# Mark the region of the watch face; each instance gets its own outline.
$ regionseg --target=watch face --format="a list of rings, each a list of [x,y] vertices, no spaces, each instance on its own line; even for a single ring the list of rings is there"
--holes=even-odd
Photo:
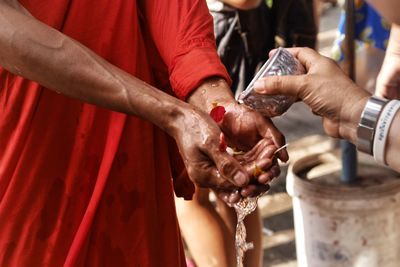
[[[361,151],[372,155],[373,151],[372,150],[372,146],[374,139],[375,131],[379,116],[384,107],[387,102],[387,100],[383,98],[373,96],[369,98],[361,115],[360,121],[357,128],[357,148]]]
[[[296,100],[295,97],[280,95],[263,95],[259,94],[254,91],[254,83],[259,79],[263,77],[278,75],[297,75],[306,73],[304,68],[285,48],[279,48],[275,53],[261,68],[250,83],[246,90],[239,95],[238,101],[258,111],[266,116],[271,117],[283,114]]]

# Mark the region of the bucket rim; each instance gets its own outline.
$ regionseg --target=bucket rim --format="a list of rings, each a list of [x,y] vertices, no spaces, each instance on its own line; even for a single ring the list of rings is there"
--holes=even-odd
[[[361,200],[367,197],[370,199],[375,198],[389,197],[394,195],[400,193],[400,179],[391,179],[384,183],[363,187],[358,187],[354,185],[349,186],[347,185],[336,185],[316,183],[311,180],[313,179],[305,179],[299,176],[298,173],[306,169],[322,163],[334,162],[332,152],[325,152],[321,153],[314,153],[298,159],[289,165],[288,171],[286,188],[290,196],[312,196],[316,198],[346,200]],[[396,172],[390,170],[395,176]],[[363,164],[367,166],[371,164]],[[377,166],[377,167],[381,168],[383,167]]]

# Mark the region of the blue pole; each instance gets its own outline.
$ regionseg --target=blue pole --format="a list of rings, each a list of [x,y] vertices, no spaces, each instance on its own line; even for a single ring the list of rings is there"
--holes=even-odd
[[[355,80],[355,46],[354,42],[355,38],[355,11],[354,0],[346,0],[346,24],[345,29],[346,33],[345,38],[345,60],[344,64],[345,68],[345,71],[354,82]],[[341,141],[342,157],[342,168],[341,181],[344,183],[351,183],[357,179],[357,154],[356,147],[352,144],[346,141]]]
[[[341,181],[344,183],[350,183],[356,180],[357,174],[357,154],[356,147],[351,143],[347,141],[343,140],[341,140],[342,162],[342,166]]]

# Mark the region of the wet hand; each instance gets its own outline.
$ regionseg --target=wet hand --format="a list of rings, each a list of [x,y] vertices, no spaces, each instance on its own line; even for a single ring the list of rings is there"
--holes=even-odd
[[[269,189],[269,184],[272,180],[280,175],[280,168],[277,159],[277,148],[271,139],[261,139],[249,152],[231,152],[234,156],[247,171],[251,178],[250,183],[246,186],[232,192],[220,192],[220,196],[226,203],[233,203],[238,201],[242,197],[254,197],[263,193]]]
[[[222,102],[218,104],[225,108],[226,112],[223,118],[218,124],[223,132],[228,146],[240,151],[249,151],[254,149],[257,144],[258,148],[262,147],[266,150],[266,146],[259,146],[262,144],[270,143],[275,145],[276,148],[285,145],[285,139],[281,132],[277,129],[270,119],[265,117],[244,105],[239,104],[233,100],[229,102]],[[286,150],[284,149],[277,154],[277,158],[285,162],[288,160],[288,155]],[[268,154],[261,151],[259,154],[262,155]]]
[[[249,160],[242,167],[246,172],[248,179],[246,184],[241,186],[237,186],[232,190],[226,186],[217,192],[231,193],[236,190],[240,199],[241,193],[245,196],[256,195],[266,191],[268,187],[265,182],[259,182],[253,175],[255,171],[256,167],[260,169],[264,172],[268,172],[277,162],[272,163],[269,151],[266,144],[274,144],[275,148],[284,145],[285,141],[283,136],[275,127],[269,119],[265,118],[257,112],[237,103],[233,97],[230,89],[226,82],[218,78],[214,78],[206,81],[195,91],[191,95],[187,101],[193,105],[210,114],[221,129],[218,137],[219,143],[218,147],[219,153],[225,153],[227,145],[237,150],[250,152],[258,149],[258,151],[253,153],[253,163]],[[287,161],[288,157],[287,152],[284,150],[277,155],[281,160]],[[261,180],[268,180],[264,174]],[[241,164],[235,159],[239,165]]]
[[[192,181],[200,187],[212,188],[220,192],[231,192],[249,184],[251,176],[245,166],[242,166],[239,161],[220,147],[221,130],[209,115],[192,106],[183,109],[182,117],[178,120],[179,125],[178,130],[173,134],[186,167],[188,174]],[[265,187],[261,185],[249,191],[260,191],[259,187]]]

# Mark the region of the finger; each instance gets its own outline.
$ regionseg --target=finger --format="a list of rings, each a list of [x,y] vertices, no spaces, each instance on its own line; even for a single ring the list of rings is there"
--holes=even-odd
[[[216,190],[217,196],[225,202],[229,206],[231,206],[236,203],[241,199],[241,194],[240,196],[239,190],[235,190],[232,192]]]
[[[277,148],[284,146],[286,143],[285,137],[276,127],[272,122],[271,120],[270,122],[267,128],[266,127],[266,132],[263,137],[271,138],[273,140],[274,144]],[[270,120],[269,118],[268,120]]]
[[[262,174],[257,178],[257,181],[261,184],[267,184],[271,182],[275,177],[270,172],[266,172]]]
[[[280,168],[276,161],[271,161],[271,159],[263,159],[267,164],[263,163],[262,164],[260,159],[258,162],[261,165],[255,164],[252,168],[248,168],[248,172],[252,174],[252,179],[249,184],[262,184],[264,185],[270,182],[274,178],[280,175]]]
[[[190,178],[195,182],[197,186],[201,188],[222,189],[230,191],[235,190],[237,187],[226,179],[222,177],[218,170],[214,167],[212,167],[207,170],[202,170],[198,168],[195,168],[189,167],[188,172]]]
[[[277,146],[274,144],[272,139],[271,138],[268,140],[271,140],[271,144],[270,144],[264,148],[261,152],[258,153],[257,158],[257,159],[261,159],[265,158],[272,159],[276,150],[277,150]]]
[[[325,57],[321,55],[316,51],[310,48],[302,47],[295,47],[293,48],[285,48],[306,68],[307,72],[315,62],[320,59]]]
[[[378,96],[383,97],[389,99],[398,99],[398,95],[400,90],[400,86],[398,85],[386,85],[381,88],[377,89],[375,93]]]
[[[257,180],[259,183],[264,184],[270,183],[273,179],[279,177],[279,176],[281,172],[279,165],[275,165],[272,167],[267,171],[258,177]]]
[[[275,54],[278,49],[272,49],[269,53],[269,57],[271,57]]]
[[[226,203],[228,204],[229,203],[229,199],[230,193],[222,191],[220,191],[216,190],[217,196],[221,199]]]
[[[254,88],[256,92],[260,94],[275,95],[288,95],[293,96],[299,99],[299,88],[302,88],[304,83],[304,79],[305,75],[293,75],[281,76],[275,75],[277,76],[269,76],[262,78],[258,80],[254,83]]]
[[[269,118],[264,119],[269,120],[268,127],[265,125],[263,129],[259,130],[264,138],[271,139],[276,147],[270,149],[274,149],[272,152],[274,153],[277,149],[287,144],[286,143],[285,137],[275,126]],[[283,149],[278,152],[276,156],[283,162],[287,162],[289,158],[289,156],[286,149]],[[272,157],[273,154],[272,154],[268,157]]]
[[[343,138],[340,134],[338,123],[337,121],[334,121],[324,117],[323,119],[322,117],[322,122],[325,133],[330,136],[336,138]],[[355,140],[350,140],[350,142],[354,143]]]
[[[203,151],[212,159],[215,164],[220,176],[233,184],[239,187],[245,186],[249,182],[250,178],[248,174],[246,173],[246,169],[242,166],[240,164],[237,160],[226,152],[221,152],[223,151],[218,150],[212,153],[208,150]]]
[[[255,163],[250,163],[246,165],[247,172],[252,178],[257,177],[263,173],[271,168],[272,164],[272,160],[269,158],[260,158],[262,159],[258,159]]]
[[[273,154],[276,149],[272,139],[270,138],[263,138],[249,151],[241,155],[239,155],[235,156],[236,159],[243,164],[245,163],[252,162],[258,159],[263,158],[272,158]]]
[[[241,189],[240,193],[242,197],[254,197],[264,193],[270,189],[270,186],[266,184],[260,184],[254,185],[256,184],[251,184]]]
[[[276,155],[278,159],[279,159],[283,162],[285,163],[288,162],[289,158],[289,155],[286,148],[283,148],[285,149],[280,149],[282,150],[278,151]]]

